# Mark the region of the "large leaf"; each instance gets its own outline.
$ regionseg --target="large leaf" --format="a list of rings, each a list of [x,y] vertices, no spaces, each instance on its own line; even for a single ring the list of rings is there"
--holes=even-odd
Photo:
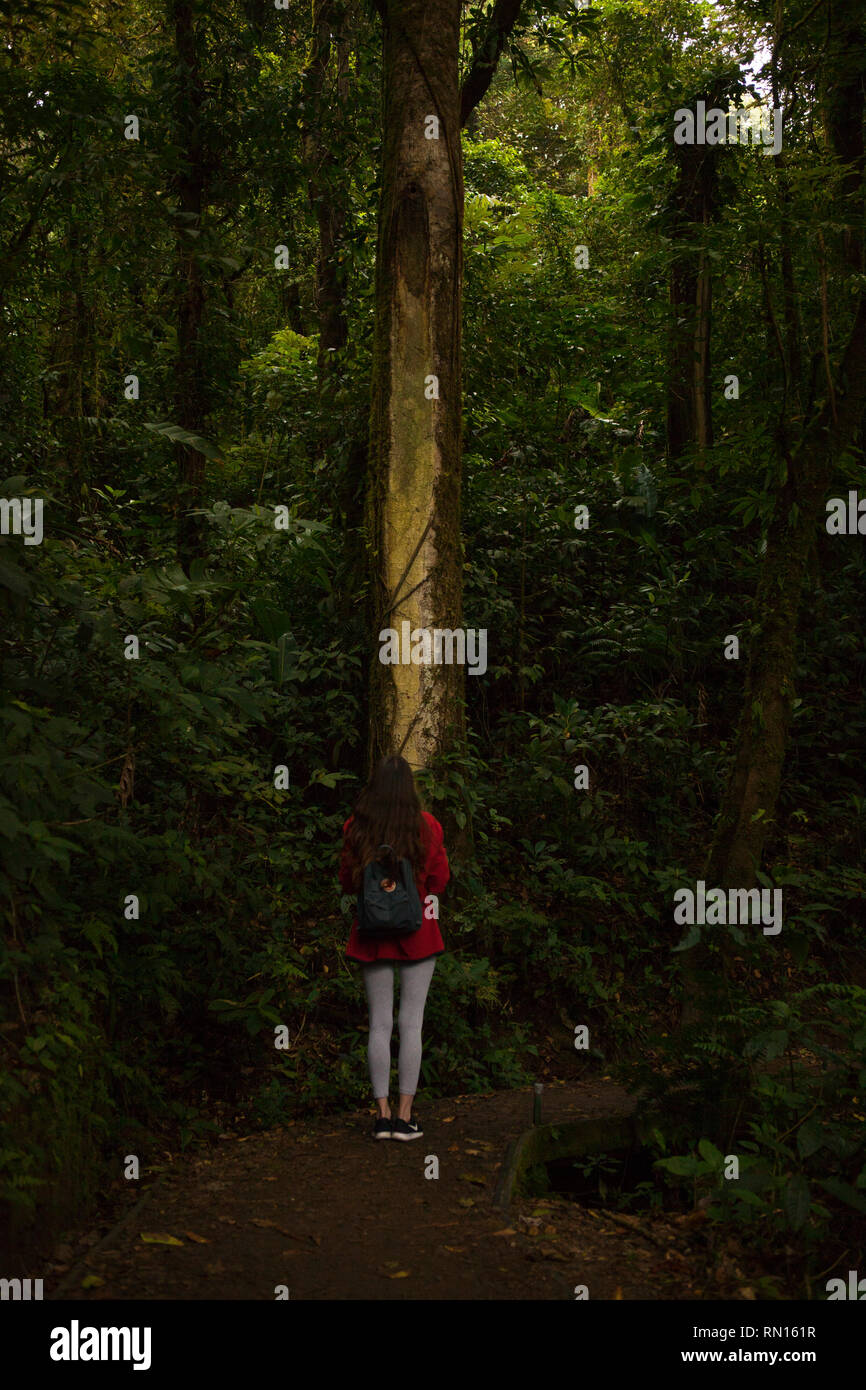
[[[825,1141],[820,1124],[814,1119],[810,1117],[805,1120],[798,1130],[797,1141],[797,1147],[800,1157],[807,1158],[819,1149]]]
[[[811,1205],[811,1196],[808,1182],[802,1174],[792,1174],[785,1187],[783,1198],[783,1205],[789,1223],[794,1230],[801,1228],[808,1217]]]
[[[690,949],[700,941],[701,937],[700,928],[698,924],[690,924],[689,929],[684,937],[677,946],[671,948],[672,953],[676,953]]]
[[[223,463],[223,457],[217,447],[201,437],[169,422],[144,422],[144,427],[150,431],[176,442],[180,442],[188,445],[214,462]]]
[[[830,1177],[821,1181],[819,1185],[826,1191],[857,1211],[866,1214],[866,1197],[845,1181],[836,1177]]]
[[[715,1147],[709,1139],[703,1138],[699,1141],[698,1148],[702,1158],[708,1163],[716,1167],[722,1168],[724,1162],[724,1158],[720,1151]]]
[[[257,598],[251,601],[249,606],[263,633],[272,642],[277,642],[282,635],[291,630],[291,615],[271,604],[266,600]]]
[[[690,1156],[673,1156],[673,1157],[656,1161],[654,1166],[661,1168],[677,1176],[690,1177],[694,1175],[698,1166],[698,1160]]]
[[[6,838],[12,838],[23,831],[24,827],[14,810],[8,804],[0,806],[0,834]]]
[[[24,597],[28,596],[31,591],[30,581],[22,569],[16,564],[0,554],[0,585]]]

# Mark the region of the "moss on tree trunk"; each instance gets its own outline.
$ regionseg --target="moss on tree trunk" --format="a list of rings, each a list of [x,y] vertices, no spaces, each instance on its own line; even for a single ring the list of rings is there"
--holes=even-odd
[[[460,533],[461,423],[460,309],[461,299],[463,189],[459,134],[458,45],[460,6],[454,0],[433,9],[422,0],[384,9],[384,142],[376,285],[376,316],[366,508],[366,532],[371,574],[371,645],[370,760],[398,750],[417,769],[428,767],[437,755],[464,746],[464,667],[456,665],[381,664],[379,634],[383,628],[458,628],[462,623],[462,553]]]

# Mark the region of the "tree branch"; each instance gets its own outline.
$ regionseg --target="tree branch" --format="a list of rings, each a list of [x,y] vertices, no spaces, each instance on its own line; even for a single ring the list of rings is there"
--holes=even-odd
[[[513,30],[521,9],[521,0],[496,0],[483,42],[475,56],[460,91],[460,127],[464,127],[471,113],[489,89],[505,42]]]

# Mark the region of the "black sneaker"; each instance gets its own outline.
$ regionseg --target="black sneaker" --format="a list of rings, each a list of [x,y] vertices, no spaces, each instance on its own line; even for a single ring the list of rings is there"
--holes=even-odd
[[[379,1117],[376,1120],[372,1131],[374,1139],[389,1139],[393,1137],[393,1126],[394,1122],[392,1118]]]
[[[424,1135],[419,1121],[414,1118],[407,1121],[395,1117],[391,1122],[392,1126],[392,1138],[396,1140],[407,1141],[419,1138]]]

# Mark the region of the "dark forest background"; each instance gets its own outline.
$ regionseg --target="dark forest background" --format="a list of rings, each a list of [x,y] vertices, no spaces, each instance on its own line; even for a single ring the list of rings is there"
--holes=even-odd
[[[466,680],[466,744],[439,757],[419,779],[454,848],[454,875],[440,909],[446,947],[427,1006],[421,1087],[432,1096],[520,1086],[540,1077],[610,1074],[661,1097],[688,1081],[701,1103],[658,1133],[659,1178],[691,1204],[709,1190],[726,1145],[715,1100],[736,1077],[744,1179],[711,1208],[766,1262],[764,1292],[808,1293],[817,1275],[862,1251],[866,1212],[864,538],[826,533],[825,500],[863,486],[863,20],[849,0],[737,0],[725,7],[679,0],[602,0],[590,10],[532,0],[507,27],[492,84],[463,122],[463,614],[488,632],[488,673]],[[238,1124],[251,1128],[367,1103],[366,1020],[359,977],[343,956],[352,908],[335,883],[341,826],[367,773],[372,661],[364,530],[376,294],[377,219],[388,140],[382,128],[382,5],[258,1],[1,4],[0,495],[45,498],[43,545],[0,537],[0,1204],[4,1234],[16,1243],[87,1211],[126,1152],[154,1162]],[[724,948],[725,1001],[689,1028],[681,1015],[690,980],[672,893],[704,875],[736,757],[782,769],[776,801],[766,799],[756,883],[784,889],[783,933],[744,928]],[[784,151],[672,144],[673,112],[697,101],[784,106]],[[789,710],[780,724],[746,684],[782,653]],[[501,5],[463,6],[460,71],[469,72]],[[574,1051],[575,1025],[590,1026],[590,1052]],[[275,1025],[289,1026],[289,1050],[273,1048]]]

